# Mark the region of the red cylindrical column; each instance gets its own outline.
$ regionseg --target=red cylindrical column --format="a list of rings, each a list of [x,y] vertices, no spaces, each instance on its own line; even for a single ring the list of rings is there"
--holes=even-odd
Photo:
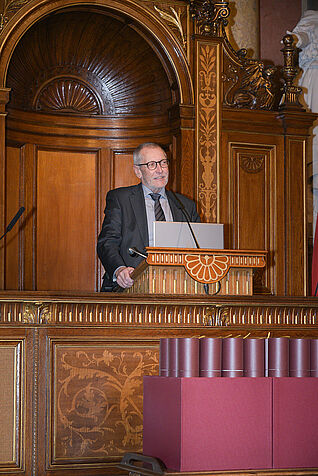
[[[218,338],[200,338],[200,352],[199,369],[200,377],[221,377],[222,339]]]
[[[239,377],[243,376],[243,338],[224,338],[222,345],[222,376],[227,377]]]
[[[244,376],[249,377],[264,377],[265,373],[264,362],[265,349],[264,343],[264,339],[250,338],[246,338],[244,341]]]

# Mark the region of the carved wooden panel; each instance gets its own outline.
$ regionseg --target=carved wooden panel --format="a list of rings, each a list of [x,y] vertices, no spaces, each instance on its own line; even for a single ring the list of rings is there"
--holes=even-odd
[[[50,290],[76,289],[81,290],[94,290],[96,277],[95,266],[96,229],[95,188],[97,158],[96,153],[82,152],[39,150],[37,161],[37,240],[36,271],[37,289]]]
[[[52,365],[51,370],[54,377],[49,391],[52,396],[50,408],[52,453],[50,457],[50,464],[52,468],[61,463],[72,465],[76,462],[100,462],[114,461],[127,451],[142,451],[142,376],[158,374],[158,351],[157,344],[149,343],[142,345],[128,341],[117,343],[105,340],[101,343],[77,338],[75,342],[51,340],[50,348]]]
[[[21,273],[18,271],[21,269],[22,259],[22,245],[21,234],[24,216],[5,239],[5,248],[4,246],[6,267],[5,270],[5,289],[21,289]],[[19,209],[22,203],[21,190],[20,160],[21,152],[19,148],[8,147],[6,151],[6,179],[7,195],[11,198],[6,201],[6,207],[7,225]]]
[[[231,143],[229,152],[231,164],[230,169],[230,215],[233,221],[232,236],[231,242],[234,249],[256,249],[272,250],[276,247],[273,241],[277,232],[277,217],[273,203],[272,191],[276,186],[276,179],[275,162],[276,150],[275,146],[259,146],[241,143]],[[270,272],[274,257],[269,252],[266,269],[258,272],[259,276],[263,276],[262,280],[265,287],[270,288]]]
[[[112,176],[112,184],[111,188],[115,188],[120,187],[134,185],[140,182],[133,170],[133,150],[129,153],[114,151],[112,159],[112,167],[113,171]]]
[[[0,441],[0,470],[6,470],[22,468],[23,463],[22,456],[23,447],[24,411],[23,399],[24,383],[22,367],[23,355],[23,342],[20,340],[15,341],[12,339],[0,338],[0,378],[1,382],[0,391],[0,424],[1,428]]]
[[[14,52],[9,66],[7,85],[12,88],[10,107],[28,110],[101,115],[128,114],[163,114],[171,105],[171,91],[168,77],[157,56],[144,38],[123,18],[110,16],[93,12],[62,12],[47,17],[30,28],[20,41]]]
[[[288,137],[287,144],[286,178],[287,176],[286,193],[287,215],[286,220],[287,226],[286,233],[290,240],[290,246],[286,249],[287,257],[287,263],[288,287],[289,293],[296,295],[308,294],[310,287],[308,287],[308,279],[310,275],[308,268],[307,255],[307,242],[306,238],[307,233],[306,218],[304,211],[306,208],[306,181],[307,177],[305,140],[302,138],[297,139]],[[295,277],[304,274],[303,283]]]

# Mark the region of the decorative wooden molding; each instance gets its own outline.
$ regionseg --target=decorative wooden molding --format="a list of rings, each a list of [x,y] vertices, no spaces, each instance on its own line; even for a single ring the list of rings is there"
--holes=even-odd
[[[276,332],[280,331],[313,333],[318,335],[317,327],[318,321],[318,308],[316,299],[302,298],[282,298],[271,296],[222,296],[218,297],[200,296],[158,295],[154,296],[146,295],[137,296],[112,293],[98,293],[68,297],[64,295],[48,296],[48,293],[32,292],[0,293],[0,326],[27,326],[31,324],[23,321],[23,313],[26,308],[37,308],[37,316],[43,312],[45,316],[50,316],[50,320],[38,317],[32,325],[39,327],[70,326],[83,327],[109,326],[124,329],[128,327],[141,329],[163,327],[167,329],[183,326],[189,329],[196,329],[208,327],[232,330],[239,328],[244,332],[263,332],[267,329]]]
[[[14,14],[16,12],[23,6],[31,1],[32,0],[12,0],[7,1],[5,0],[3,10],[0,14],[0,33],[2,29],[3,30],[10,19]]]
[[[147,260],[147,264],[155,266],[180,266],[184,267],[189,275],[196,281],[208,284],[215,283],[221,280],[228,272],[230,268],[256,268],[265,266],[265,260],[266,252],[258,251],[214,250],[206,250],[202,249],[198,250],[164,248],[147,248],[148,255]]]

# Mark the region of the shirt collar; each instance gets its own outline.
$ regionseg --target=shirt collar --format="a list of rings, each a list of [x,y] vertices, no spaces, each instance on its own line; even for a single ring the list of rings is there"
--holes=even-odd
[[[149,194],[153,193],[152,190],[151,190],[143,184],[142,185],[143,192],[145,197],[149,196]],[[161,197],[167,199],[165,187],[164,187],[158,192],[161,196]]]

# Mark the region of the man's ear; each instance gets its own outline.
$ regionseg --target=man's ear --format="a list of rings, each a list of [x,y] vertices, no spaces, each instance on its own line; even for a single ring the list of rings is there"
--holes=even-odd
[[[136,175],[140,180],[142,176],[141,171],[139,167],[135,165],[133,165],[133,168]]]

